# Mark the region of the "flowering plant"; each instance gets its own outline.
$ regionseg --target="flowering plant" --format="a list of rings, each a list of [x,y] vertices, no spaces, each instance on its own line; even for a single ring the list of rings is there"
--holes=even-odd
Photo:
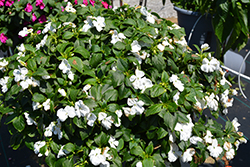
[[[8,46],[15,48],[19,44],[23,42],[23,36],[18,33],[25,27],[30,28],[36,23],[42,23],[49,19],[57,14],[65,13],[66,12],[64,8],[69,0],[60,1],[62,0],[34,0],[36,1],[28,0],[19,0],[15,1],[11,0],[0,0],[0,50],[5,51],[8,49]],[[97,4],[102,4],[102,6],[106,8],[110,7],[111,2],[108,0],[95,1],[93,0],[71,0],[72,5],[81,4],[87,5],[90,4],[92,5]]]
[[[180,161],[187,162],[194,166],[204,161],[209,155],[216,159],[225,155],[229,160],[233,158],[240,143],[246,142],[242,133],[238,131],[239,124],[237,118],[231,121],[229,119],[224,127],[215,120],[221,114],[227,114],[227,108],[232,106],[234,90],[230,88],[231,84],[225,78],[225,73],[221,70],[219,61],[211,57],[211,53],[205,52],[210,46],[204,44],[198,53],[188,50],[184,35],[184,30],[166,19],[158,23],[155,18],[161,19],[157,14],[152,15],[144,7],[132,8],[126,5],[116,9],[106,9],[98,5],[93,6],[77,5],[73,7],[69,2],[66,7],[68,11],[67,15],[59,14],[42,24],[38,23],[33,26],[31,31],[26,31],[25,27],[21,32],[27,35],[24,42],[16,48],[16,54],[11,57],[1,59],[1,76],[0,83],[2,92],[1,115],[7,114],[6,122],[12,135],[11,144],[14,150],[24,144],[40,157],[45,156],[46,163],[50,166],[140,166],[151,167],[180,166]],[[209,108],[214,118],[206,118],[203,112],[204,108]]]

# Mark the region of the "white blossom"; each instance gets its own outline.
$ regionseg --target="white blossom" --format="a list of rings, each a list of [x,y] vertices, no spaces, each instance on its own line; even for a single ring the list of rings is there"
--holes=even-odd
[[[240,125],[237,118],[235,117],[232,121],[232,123],[234,127],[235,131],[238,131],[238,129]]]
[[[205,96],[205,99],[207,103],[207,106],[213,111],[217,111],[218,109],[218,101],[214,98],[216,97],[213,92],[210,96]]]
[[[180,132],[180,140],[183,141],[181,140],[185,141],[189,141],[187,140],[191,137],[192,133],[192,129],[194,125],[192,122],[190,115],[189,113],[187,116],[189,120],[189,123],[179,123],[178,121],[175,127],[175,130]]]
[[[128,106],[132,106],[129,111],[128,108],[124,107],[123,108],[124,111],[126,116],[133,115],[137,114],[138,115],[142,114],[144,111],[144,106],[143,108],[144,102],[140,100],[139,100],[136,98],[128,98],[127,101]]]
[[[166,47],[162,44],[158,44],[157,47],[161,52],[163,52],[165,48]]]
[[[5,93],[9,90],[8,89],[7,85],[9,77],[7,76],[6,76],[0,79],[0,85],[2,86],[1,89],[3,93]]]
[[[213,158],[217,158],[222,152],[223,150],[219,145],[218,147],[218,143],[217,139],[212,139],[212,145],[210,145],[206,148],[209,150],[210,154],[210,156],[215,157]]]
[[[191,143],[195,145],[197,145],[199,141],[200,142],[203,142],[203,139],[197,136],[193,136],[189,139],[190,143]]]
[[[45,128],[44,135],[46,137],[51,137],[53,133],[53,131],[55,124],[54,122],[51,122],[48,127]]]
[[[142,163],[143,162],[139,161],[136,163],[136,167],[143,167]]]
[[[195,153],[195,149],[194,148],[190,148],[186,150],[183,154],[181,158],[182,162],[188,162],[192,161],[192,157]]]
[[[45,26],[46,27],[42,30],[42,34],[44,34],[48,32],[49,31],[56,32],[56,27],[55,29],[52,25],[51,26],[52,22],[48,22]],[[58,28],[62,27],[61,26],[60,24]]]
[[[173,101],[178,105],[178,103],[180,92],[178,91],[173,97]]]
[[[139,52],[141,50],[141,46],[139,44],[137,40],[134,40],[131,45],[131,47],[132,51],[130,52]]]
[[[24,67],[20,68],[20,67],[19,65],[17,70],[16,68],[13,72],[13,74],[15,78],[14,77],[15,82],[19,82],[20,80],[24,80],[27,73],[28,73],[28,69]]]
[[[18,34],[19,36],[24,37],[28,35],[28,34],[33,32],[33,29],[27,29],[27,27],[23,27],[23,31],[22,29]]]
[[[91,19],[93,17],[89,16],[88,15],[87,20],[84,21],[85,24],[84,25],[81,30],[81,31],[86,32],[91,28],[93,27],[93,23]]]
[[[182,153],[181,150],[180,152],[178,147],[175,143],[171,143],[170,146],[170,151],[168,153],[168,158],[169,162],[175,162],[180,156],[181,158]]]
[[[57,111],[57,115],[60,120],[60,121],[64,122],[68,117],[72,118],[76,116],[75,110],[74,107],[70,106],[66,106],[63,110],[63,108],[61,108]]]
[[[119,142],[120,141],[117,141],[114,137],[110,136],[108,143],[110,144],[110,147],[115,148],[118,146]]]
[[[40,148],[41,148],[46,145],[46,142],[44,141],[38,141],[34,143],[34,151],[36,155],[37,153],[39,158],[40,157],[43,155],[40,153]],[[45,153],[46,157],[48,154],[48,149]]]
[[[235,153],[234,149],[231,149],[227,151],[226,154],[226,158],[229,160],[233,159],[235,155]]]
[[[59,88],[58,91],[61,95],[65,97],[67,95],[64,89]]]
[[[101,125],[105,128],[107,129],[105,130],[109,130],[111,128],[113,121],[112,116],[107,116],[107,114],[103,112],[100,112],[98,115],[98,119],[101,123]]]
[[[211,145],[212,141],[212,138],[213,136],[209,130],[206,131],[206,137],[205,135],[204,139],[206,143],[210,143]]]
[[[33,111],[34,111],[42,107],[42,105],[38,102],[36,102],[32,101],[32,105]]]
[[[67,60],[65,59],[63,59],[59,66],[59,69],[62,70],[63,73],[65,74],[69,72],[70,72],[71,68],[71,67]]]
[[[212,72],[216,70],[219,70],[220,68],[220,62],[216,59],[212,57],[212,59],[210,61],[206,58],[203,59],[202,63],[201,70],[207,73]]]
[[[65,22],[64,21],[63,26],[67,26],[68,25],[72,27],[72,28],[76,28],[76,25],[74,23],[70,22]]]
[[[50,108],[50,99],[48,99],[42,104],[43,106],[45,111],[48,111]]]
[[[102,28],[106,26],[105,22],[105,18],[100,16],[98,16],[98,18],[97,16],[93,22],[93,24],[96,28],[98,32],[102,31],[104,29]]]
[[[184,90],[184,84],[179,80],[177,75],[173,74],[172,75],[169,79],[170,83],[171,81],[175,87],[181,92]]]
[[[75,110],[76,114],[80,119],[81,116],[85,117],[89,112],[90,114],[90,110],[88,106],[84,104],[82,100],[80,100],[76,102],[75,105]]]
[[[91,113],[88,113],[86,117],[87,119],[87,124],[92,127],[93,127],[94,123],[95,122],[97,118],[95,114]]]
[[[201,45],[201,47],[202,51],[206,51],[210,49],[209,44],[205,43]]]
[[[99,148],[94,149],[96,150],[91,150],[89,155],[91,163],[95,166],[97,166],[101,164],[101,163],[106,161],[106,157],[103,155],[101,153],[102,150]]]
[[[6,61],[7,60],[1,57],[0,60],[0,70],[3,71],[5,70],[5,68],[9,63],[10,62]]]
[[[37,123],[31,118],[27,112],[24,113],[25,116],[27,125],[34,125],[32,124],[37,125]]]
[[[65,149],[64,148],[65,145],[64,145],[62,146],[61,146],[57,156],[57,158],[59,158],[66,155],[70,153],[70,152]]]
[[[126,38],[123,33],[119,33],[115,30],[111,30],[110,33],[111,35],[112,33],[111,39],[111,43],[114,44],[119,41],[121,42],[122,40]]]

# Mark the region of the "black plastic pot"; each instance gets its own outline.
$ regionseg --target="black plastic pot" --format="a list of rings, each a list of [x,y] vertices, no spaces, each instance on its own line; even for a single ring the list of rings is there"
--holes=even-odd
[[[186,35],[186,39],[190,48],[193,48],[191,49],[196,50],[196,47],[195,49],[194,44],[198,45],[200,47],[202,44],[207,43],[210,45],[210,51],[216,52],[216,37],[213,30],[211,18],[211,15],[202,15],[198,12],[195,12],[187,10],[182,9],[175,6],[174,5],[174,9],[177,11],[178,21],[178,25],[185,28]],[[189,36],[191,32],[192,31],[192,35],[190,41],[188,41]],[[201,19],[200,17],[201,15]]]

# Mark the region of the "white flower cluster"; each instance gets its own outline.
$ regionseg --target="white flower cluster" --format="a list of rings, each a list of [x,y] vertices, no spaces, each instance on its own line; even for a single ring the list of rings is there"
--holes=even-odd
[[[59,66],[59,69],[62,70],[63,73],[68,75],[68,77],[70,80],[74,80],[74,74],[71,70],[71,66],[70,65],[66,59],[63,59]]]
[[[6,69],[4,68],[10,63],[3,58],[3,57],[0,57],[0,69],[2,72]]]
[[[173,74],[172,75],[169,79],[170,82],[173,83],[173,84],[181,93],[184,89],[184,85],[179,79],[177,75]]]
[[[34,151],[36,155],[37,153],[39,158],[40,157],[43,155],[40,153],[40,148],[44,147],[46,144],[46,142],[44,141],[36,141],[38,142],[34,143]],[[48,150],[46,150],[45,155],[48,156],[48,152],[49,154]]]
[[[137,69],[135,71],[135,75],[133,75],[130,77],[130,81],[131,81],[134,88],[137,89],[141,90],[141,94],[142,93],[148,88],[151,88],[153,85],[152,81],[144,76],[146,74],[142,71]]]
[[[24,57],[25,55],[26,50],[24,44],[22,43],[21,45],[16,47],[19,52],[18,53],[19,57],[18,55],[17,59],[20,63],[22,66],[23,63],[18,60],[20,57]]]
[[[86,18],[88,19],[83,22],[85,23],[83,27],[82,26],[82,31],[85,32],[86,32],[91,28],[95,27],[98,32],[102,31],[105,26],[106,26],[105,22],[105,18],[100,16],[97,17],[89,16]]]
[[[167,39],[169,38],[165,37],[163,42],[158,44],[157,47],[162,53],[165,49],[165,47],[169,47],[170,49],[174,49],[174,46],[169,43],[172,42],[172,39]]]
[[[18,34],[19,36],[24,37],[33,32],[33,29],[32,28],[28,29],[27,27],[23,27],[23,31],[22,29]]]
[[[36,44],[36,49],[38,50],[46,44],[47,39],[48,35],[46,34],[43,38],[40,43]]]
[[[101,167],[109,167],[110,165],[109,161],[107,161],[107,159],[110,160],[112,159],[111,155],[107,152],[111,149],[109,147],[105,147],[104,149],[103,147],[103,150],[99,148],[95,148],[93,151],[92,149],[89,155],[91,163],[95,166],[101,165],[99,166]]]
[[[112,34],[111,39],[111,43],[114,44],[119,41],[121,42],[124,41],[122,40],[126,38],[123,33],[119,33],[115,30],[110,30],[110,32],[108,33]]]
[[[145,51],[143,51],[140,53],[142,46],[147,45],[144,43],[142,41],[140,45],[139,42],[136,40],[134,40],[131,44],[131,49],[132,49],[131,51],[138,61],[140,65],[141,64],[143,59],[144,61],[146,58],[150,56],[150,54]]]
[[[226,108],[231,107],[233,106],[233,102],[234,100],[232,97],[230,100],[229,95],[229,90],[228,89],[224,91],[221,95],[221,100],[220,98],[223,108],[224,106],[224,110],[222,112],[226,115],[228,113],[228,109]]]
[[[58,139],[61,140],[63,136],[63,132],[61,130],[61,123],[59,119],[57,119],[57,124],[54,123],[56,122],[51,122],[48,127],[45,128],[44,135],[46,137],[50,137],[53,135],[51,134],[58,135]]]
[[[0,79],[0,85],[2,86],[1,89],[3,93],[7,92],[8,90],[7,84],[9,79],[9,77],[5,76],[5,77]]]
[[[191,137],[192,133],[192,129],[194,126],[193,122],[192,124],[192,120],[189,113],[187,116],[188,120],[189,118],[189,123],[179,123],[178,121],[175,127],[175,130],[180,132],[180,140],[183,141],[189,141],[187,140]]]
[[[68,2],[66,8],[65,6],[65,11],[69,12],[70,13],[76,13],[76,9],[74,9],[72,4],[70,3],[72,2]]]
[[[127,101],[128,106],[131,106],[131,108],[129,107],[122,107],[122,109],[123,109],[126,116],[128,117],[129,115],[133,115],[138,114],[136,115],[141,115],[144,111],[145,110],[143,106],[144,104],[145,103],[141,100],[136,99],[138,98],[128,98]]]
[[[74,23],[70,22],[65,22],[64,21],[63,26],[71,26],[72,28],[76,28],[76,25]]]
[[[34,87],[39,86],[40,86],[40,81],[37,80],[32,77],[29,77],[25,75],[28,74],[28,69],[24,67],[20,68],[20,67],[19,65],[17,70],[16,68],[13,72],[15,82],[17,82],[21,81],[20,84],[22,88],[22,90],[20,91],[22,91],[28,88],[30,85]]]
[[[45,26],[46,27],[42,30],[42,34],[44,34],[48,32],[49,31],[56,32],[56,27],[55,29],[52,25],[51,26],[52,22],[48,22]],[[59,28],[62,26],[60,25],[57,27]]]
[[[155,22],[155,19],[153,15],[147,11],[148,10],[144,7],[141,7],[140,11],[142,15],[146,16],[146,21],[147,21],[152,24],[156,23]]]

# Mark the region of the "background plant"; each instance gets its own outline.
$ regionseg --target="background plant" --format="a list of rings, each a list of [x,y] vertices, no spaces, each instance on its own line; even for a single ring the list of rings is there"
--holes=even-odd
[[[85,6],[79,4],[73,7],[70,2],[65,6],[66,14],[60,13],[50,17],[49,21],[42,23],[35,23],[29,31],[25,27],[19,32],[26,37],[24,42],[16,48],[14,56],[1,59],[1,76],[0,83],[2,91],[1,115],[7,115],[6,123],[12,136],[10,145],[15,149],[25,145],[36,153],[40,157],[44,156],[46,163],[50,166],[151,166],[180,166],[180,161],[189,162],[193,167],[204,161],[209,155],[215,158],[225,156],[229,159],[233,158],[240,143],[246,142],[242,133],[238,131],[239,124],[236,119],[227,122],[225,127],[215,121],[219,114],[227,114],[227,108],[232,106],[233,99],[231,96],[236,94],[235,90],[230,88],[231,84],[224,77],[225,73],[219,67],[219,61],[211,57],[211,53],[205,52],[210,46],[204,44],[198,53],[188,50],[184,35],[184,29],[166,20],[157,23],[155,17],[161,19],[158,15],[154,16],[144,8],[132,8],[126,5],[114,10],[104,8],[98,4]],[[205,108],[209,109],[214,118],[206,118],[203,112]]]
[[[204,15],[206,15],[202,17],[207,17],[207,15],[212,15],[212,23],[215,34],[217,38],[217,44],[216,57],[220,57],[222,61],[223,55],[230,49],[236,49],[240,50],[245,47],[248,41],[249,36],[250,22],[249,18],[250,4],[250,0],[217,0],[213,1],[205,0],[194,0],[196,1],[183,0],[179,1],[173,0],[170,1],[176,6],[188,10],[199,12]],[[165,4],[165,0],[161,1]]]

